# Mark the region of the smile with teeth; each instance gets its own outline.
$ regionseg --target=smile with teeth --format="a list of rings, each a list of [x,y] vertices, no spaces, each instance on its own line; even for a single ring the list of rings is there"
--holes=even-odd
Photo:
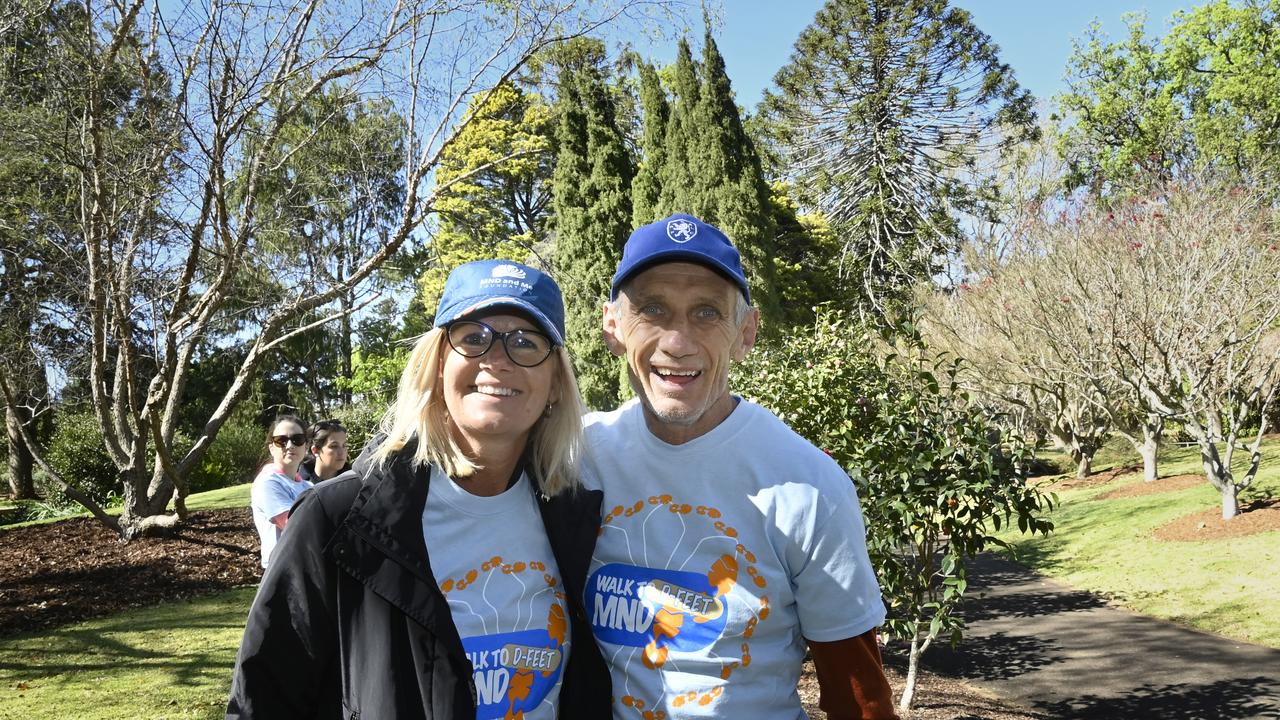
[[[519,391],[508,387],[484,385],[476,385],[475,389],[477,393],[487,395],[503,397],[513,397],[521,393]]]
[[[660,377],[665,378],[694,378],[702,373],[698,370],[679,370],[671,369],[653,368],[652,371]]]

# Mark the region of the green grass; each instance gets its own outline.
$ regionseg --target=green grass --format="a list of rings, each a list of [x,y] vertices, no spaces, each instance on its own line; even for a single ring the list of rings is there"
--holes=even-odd
[[[1245,537],[1193,542],[1166,542],[1155,539],[1154,530],[1183,515],[1220,507],[1219,493],[1207,482],[1185,490],[1128,498],[1102,499],[1107,490],[1142,481],[1140,473],[1122,476],[1107,486],[1058,491],[1060,504],[1051,517],[1057,527],[1049,537],[1026,538],[1012,533],[1002,536],[1015,544],[1019,561],[1075,587],[1093,591],[1135,611],[1246,641],[1280,648],[1280,615],[1275,612],[1274,598],[1280,597],[1280,530]],[[1253,487],[1242,494],[1242,501],[1264,497],[1280,497],[1280,440],[1264,442],[1264,462]],[[1202,473],[1196,449],[1175,447],[1161,453],[1160,477]],[[1110,443],[1095,461],[1095,471],[1139,463],[1138,456],[1122,444]]]
[[[223,718],[235,656],[255,588],[248,587],[187,602],[171,603],[37,634],[5,639],[0,645],[0,718],[74,718],[85,720]]]
[[[0,645],[0,718],[71,718],[90,720],[223,718],[235,656],[256,587],[247,587],[190,601],[165,604],[58,629],[51,632],[7,638]],[[247,507],[251,483],[189,496],[189,510]]]

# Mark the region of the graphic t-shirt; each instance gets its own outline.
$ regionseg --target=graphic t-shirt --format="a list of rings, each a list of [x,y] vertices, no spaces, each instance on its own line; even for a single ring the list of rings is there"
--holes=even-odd
[[[297,476],[291,478],[284,475],[279,466],[269,462],[261,470],[255,479],[251,489],[251,507],[256,528],[260,537],[261,547],[261,563],[264,568],[268,567],[270,556],[282,530],[272,523],[271,519],[289,510],[297,499],[304,491],[313,487],[312,483]]]
[[[604,516],[584,597],[590,621],[612,674],[615,719],[638,720],[645,717],[800,720],[806,717],[796,690],[807,640],[834,641],[862,634],[884,622],[885,611],[865,547],[864,524],[851,480],[833,461],[760,406],[741,400],[727,419],[707,434],[681,445],[670,445],[653,436],[645,425],[641,407],[635,399],[614,412],[588,415],[585,483],[604,492]]]
[[[446,598],[465,650],[473,666],[478,703],[477,720],[522,717],[526,720],[555,720],[562,672],[571,650],[563,584],[526,474],[502,494],[488,498],[472,495],[433,466],[423,518],[423,529],[432,571]]]

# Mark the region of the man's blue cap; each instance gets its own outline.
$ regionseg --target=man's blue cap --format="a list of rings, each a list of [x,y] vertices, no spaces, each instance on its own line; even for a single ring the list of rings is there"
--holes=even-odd
[[[534,268],[510,260],[482,260],[464,264],[454,269],[448,276],[435,317],[434,327],[441,327],[455,320],[486,310],[508,307],[527,313],[552,339],[556,345],[563,346],[565,332],[563,299],[558,285],[547,275]]]
[[[628,280],[649,267],[660,263],[684,261],[703,265],[719,273],[738,286],[746,300],[750,301],[748,283],[742,267],[740,255],[725,234],[715,227],[687,214],[675,214],[669,217],[640,227],[631,234],[624,247],[622,259],[613,278],[610,299],[616,300],[621,286]]]

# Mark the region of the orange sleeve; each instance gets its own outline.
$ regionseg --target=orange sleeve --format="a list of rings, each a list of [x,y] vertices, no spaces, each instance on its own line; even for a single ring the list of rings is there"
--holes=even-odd
[[[882,660],[876,638],[876,630],[873,629],[861,635],[833,642],[819,642],[806,640],[813,658],[820,690],[819,706],[827,715],[829,720],[899,720],[894,707],[891,689],[883,670]]]

